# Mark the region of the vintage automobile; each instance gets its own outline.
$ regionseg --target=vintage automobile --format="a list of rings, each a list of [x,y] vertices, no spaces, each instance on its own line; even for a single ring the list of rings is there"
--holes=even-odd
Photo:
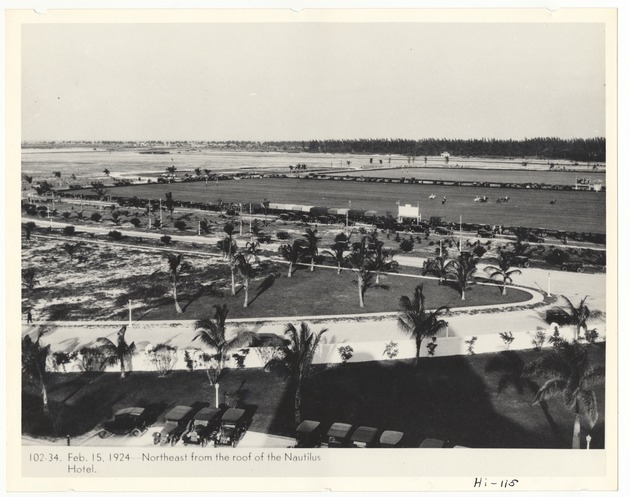
[[[579,262],[564,262],[561,266],[561,270],[566,272],[567,271],[571,271],[580,273],[584,271],[584,267],[583,263]]]
[[[379,441],[379,446],[383,448],[393,448],[400,447],[404,435],[402,432],[390,430],[385,430],[381,435]]]
[[[295,448],[312,448],[321,446],[321,422],[309,420],[303,420],[298,426],[296,430],[296,444]]]
[[[121,409],[115,412],[113,418],[103,423],[102,429],[99,433],[99,438],[106,438],[113,435],[124,435],[131,434],[132,436],[139,437],[147,431],[147,425],[146,412],[144,408],[134,407]]]
[[[344,423],[333,423],[326,435],[326,439],[328,447],[331,448],[348,447],[350,443],[350,434],[352,431],[352,425]]]
[[[159,432],[154,433],[154,445],[165,445],[170,443],[173,447],[178,442],[183,433],[187,431],[193,414],[193,408],[188,406],[177,406],[169,411],[165,416],[165,424],[163,429]]]
[[[442,235],[449,235],[453,234],[453,230],[446,227],[440,226],[438,226],[434,228],[435,234]]]
[[[427,438],[422,441],[419,446],[421,448],[446,448],[448,443],[442,440]]]
[[[526,268],[530,266],[529,259],[527,256],[515,256],[513,260],[513,264],[518,267]]]
[[[495,236],[494,232],[490,230],[484,229],[479,229],[477,233],[477,236],[480,238],[494,238]]]
[[[371,427],[359,426],[353,433],[350,439],[351,446],[357,448],[368,448],[375,447],[377,442],[378,429]]]
[[[219,430],[214,442],[215,447],[222,445],[230,445],[235,448],[239,441],[242,437],[247,428],[245,415],[245,411],[243,409],[233,408],[229,408],[222,416]]]
[[[221,417],[221,409],[210,407],[206,407],[197,412],[193,418],[188,431],[183,434],[181,438],[184,445],[193,444],[197,444],[206,447],[210,440],[214,439],[218,431]]]
[[[543,243],[545,242],[545,238],[535,233],[530,232],[527,237],[527,241],[535,243]]]

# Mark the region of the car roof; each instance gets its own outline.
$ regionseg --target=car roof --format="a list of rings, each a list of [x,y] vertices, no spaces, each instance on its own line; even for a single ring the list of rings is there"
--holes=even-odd
[[[341,437],[339,438],[347,437],[352,429],[352,425],[344,423],[334,423],[328,431],[327,436],[334,437]]]
[[[445,442],[444,441],[430,438],[426,438],[428,439],[423,440],[420,445],[421,448],[443,448],[445,444]]]
[[[165,416],[166,420],[178,421],[186,417],[192,412],[193,408],[188,406],[177,406],[169,411]]]
[[[360,426],[354,432],[351,438],[351,441],[361,442],[365,443],[369,443],[374,441],[378,432],[377,428],[370,427]]]
[[[245,412],[243,409],[231,408],[229,408],[223,415],[221,419],[222,421],[227,422],[236,422],[238,421],[244,416]]]
[[[119,409],[119,410],[115,412],[115,416],[128,414],[133,415],[141,415],[145,410],[144,408],[132,407],[128,408]]]
[[[205,407],[195,414],[193,420],[205,420],[210,421],[216,417],[221,412],[220,409],[211,407]]]
[[[399,443],[402,439],[404,434],[398,431],[386,430],[381,435],[379,442],[386,445],[395,445]]]
[[[300,425],[296,428],[297,433],[309,433],[315,431],[321,424],[320,422],[316,421],[309,420],[305,420],[300,423]]]

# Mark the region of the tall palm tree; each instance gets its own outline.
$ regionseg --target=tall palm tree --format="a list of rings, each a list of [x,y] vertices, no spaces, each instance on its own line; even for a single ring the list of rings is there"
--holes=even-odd
[[[433,311],[427,311],[425,307],[426,298],[423,292],[423,284],[416,286],[414,291],[413,300],[406,296],[402,296],[399,301],[400,309],[398,316],[398,324],[399,328],[415,340],[416,348],[415,364],[418,365],[421,345],[424,338],[429,338],[436,335],[441,329],[445,328],[448,324],[445,320],[441,319],[442,315],[450,310],[447,306],[442,306]]]
[[[305,253],[309,255],[311,260],[310,271],[314,271],[314,267],[315,259],[318,253],[318,243],[321,238],[317,236],[317,230],[315,229],[307,228],[303,236],[306,242],[304,248]]]
[[[299,260],[304,251],[304,240],[294,240],[292,244],[284,244],[279,247],[279,251],[282,256],[285,260],[289,262],[289,268],[288,272],[287,277],[291,277],[295,265]]]
[[[172,291],[176,312],[179,314],[183,313],[180,305],[178,301],[177,286],[180,278],[182,274],[190,270],[190,265],[183,260],[183,254],[168,253],[165,255],[168,266],[169,274],[172,285]]]
[[[359,304],[362,309],[364,306],[364,296],[366,291],[371,284],[374,274],[371,269],[372,265],[371,254],[368,247],[367,236],[362,236],[361,241],[353,243],[351,253],[346,256],[345,263],[352,268],[352,270],[357,278],[357,287],[359,295]]]
[[[446,257],[442,256],[438,256],[428,262],[426,268],[425,272],[430,272],[434,274],[438,277],[438,285],[442,285],[444,279],[445,279],[447,272],[446,268],[449,261]]]
[[[300,423],[301,419],[301,411],[302,391],[304,380],[309,374],[314,355],[321,340],[322,335],[329,330],[323,329],[316,333],[312,331],[307,323],[301,322],[300,327],[296,328],[292,323],[286,326],[284,334],[287,339],[284,345],[284,357],[280,359],[276,358],[272,359],[264,368],[267,370],[279,365],[287,369],[294,382],[294,407],[295,421],[296,425]]]
[[[243,307],[248,307],[249,297],[249,286],[250,280],[253,275],[255,270],[254,263],[258,261],[258,254],[260,251],[258,242],[248,242],[244,251],[235,254],[234,259],[235,266],[243,278],[244,294],[245,292]]]
[[[121,378],[125,379],[127,370],[126,366],[136,352],[135,342],[128,344],[125,339],[125,335],[128,327],[124,324],[117,333],[116,343],[105,337],[99,337],[96,342],[99,351],[103,357],[103,365],[114,365],[119,364],[121,372]]]
[[[468,287],[468,284],[472,279],[477,269],[476,267],[478,260],[478,258],[468,253],[461,253],[457,259],[449,261],[445,266],[446,274],[446,279],[452,279],[456,281],[459,287],[461,295],[461,300],[465,300],[465,291]]]
[[[341,274],[341,268],[344,262],[345,257],[345,253],[350,249],[350,240],[345,233],[340,233],[335,236],[334,242],[330,245],[329,244],[329,249],[323,250],[322,253],[329,256],[333,258],[337,264],[337,274]]]
[[[235,277],[237,269],[236,261],[234,260],[234,256],[236,253],[237,245],[233,237],[235,230],[235,226],[229,222],[224,225],[223,229],[226,234],[226,237],[223,242],[222,247],[223,255],[227,258],[230,269],[231,277],[231,294],[236,296],[236,279]]]
[[[489,265],[484,270],[489,273],[489,278],[502,277],[502,295],[506,296],[506,286],[508,282],[512,284],[512,275],[523,274],[520,270],[512,267],[512,264],[514,256],[512,252],[506,251],[502,251],[500,254],[500,260],[498,266]]]
[[[566,310],[559,307],[555,308],[555,311],[563,316],[563,321],[570,324],[574,325],[576,328],[575,340],[580,339],[580,331],[583,327],[586,333],[587,327],[586,323],[592,313],[585,303],[588,297],[589,296],[585,296],[576,307],[566,296],[561,295],[568,307],[568,313]]]
[[[199,320],[195,323],[195,330],[197,333],[192,341],[198,340],[217,353],[216,357],[218,361],[220,373],[224,369],[228,354],[231,350],[238,349],[251,345],[256,340],[256,335],[254,332],[237,329],[229,340],[226,336],[226,321],[229,310],[226,304],[215,306],[215,313],[213,317]]]
[[[585,416],[592,429],[598,418],[598,411],[595,393],[592,389],[593,386],[604,381],[605,375],[604,365],[590,366],[587,346],[582,345],[575,341],[571,343],[563,341],[542,358],[526,366],[523,374],[527,377],[540,377],[548,380],[539,388],[535,398],[535,403],[553,397],[561,397],[566,408],[575,415],[572,448],[580,449],[581,416]]]
[[[388,250],[384,248],[384,243],[377,239],[371,247],[370,246],[372,252],[371,263],[371,268],[374,272],[376,276],[376,282],[377,286],[380,282],[380,276],[381,272],[395,272],[398,267],[398,263],[393,260],[394,252],[393,250]]]
[[[50,345],[45,346],[41,344],[41,338],[48,330],[42,327],[38,332],[36,340],[32,340],[29,335],[25,335],[22,339],[21,345],[22,353],[22,373],[36,383],[39,387],[41,392],[43,409],[48,413],[48,399],[46,383],[47,376],[46,367],[47,360],[50,353]]]

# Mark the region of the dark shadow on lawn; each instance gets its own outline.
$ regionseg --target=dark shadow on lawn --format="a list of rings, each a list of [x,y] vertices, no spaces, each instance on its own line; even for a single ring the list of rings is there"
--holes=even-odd
[[[257,298],[272,287],[275,281],[277,276],[275,274],[271,274],[264,278],[264,279],[260,284],[257,289],[256,293],[253,298],[249,301],[248,305],[253,303]]]

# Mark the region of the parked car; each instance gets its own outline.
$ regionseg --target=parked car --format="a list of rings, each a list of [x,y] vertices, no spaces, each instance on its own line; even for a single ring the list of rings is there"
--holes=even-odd
[[[191,420],[193,412],[193,408],[188,406],[177,406],[169,411],[165,416],[165,425],[161,431],[154,433],[154,445],[165,445],[169,443],[174,446],[179,440],[182,434],[188,430]]]
[[[298,426],[296,430],[296,448],[312,448],[321,446],[321,422],[309,420],[304,420]]]
[[[370,448],[376,446],[377,442],[378,429],[371,427],[359,426],[353,433],[350,439],[351,446],[357,448]]]
[[[494,232],[490,230],[483,229],[479,229],[477,233],[477,236],[481,238],[494,238],[495,236]]]
[[[349,438],[352,431],[352,425],[344,423],[334,423],[327,432],[326,437],[327,444],[329,448],[348,447],[350,442]]]
[[[434,232],[439,235],[450,235],[454,232],[450,229],[442,226],[436,226]]]
[[[379,446],[385,448],[393,448],[400,447],[404,435],[403,432],[389,430],[385,430],[381,435],[379,441]]]
[[[233,408],[229,408],[222,416],[219,430],[214,443],[215,447],[221,445],[230,445],[235,448],[245,432],[247,427],[246,424],[245,412],[243,409]]]
[[[436,439],[428,438],[423,440],[419,446],[421,448],[445,448],[449,445],[445,441]]]
[[[544,243],[545,241],[544,237],[538,235],[530,232],[528,235],[527,239],[529,242],[538,243]]]
[[[119,409],[115,413],[113,418],[103,423],[102,429],[99,433],[99,438],[106,438],[113,435],[125,435],[130,434],[136,437],[143,435],[147,430],[146,409],[137,407]]]
[[[580,273],[584,271],[584,267],[583,263],[579,262],[564,262],[561,266],[561,270],[564,271],[571,271]]]
[[[221,410],[217,408],[207,407],[202,409],[194,415],[192,422],[187,432],[182,435],[182,441],[184,445],[191,444],[196,444],[206,447],[210,440],[214,439],[219,428],[221,416]]]
[[[515,266],[521,267],[522,268],[526,268],[530,266],[529,259],[527,256],[515,256],[513,260]]]

